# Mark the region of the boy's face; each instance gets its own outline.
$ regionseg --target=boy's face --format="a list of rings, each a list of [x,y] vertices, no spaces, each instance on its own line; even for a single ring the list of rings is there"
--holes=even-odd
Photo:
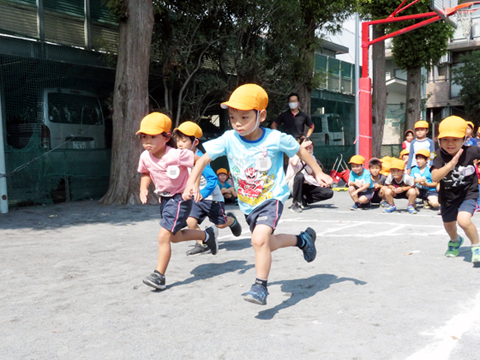
[[[168,143],[169,137],[166,137],[161,134],[155,135],[149,135],[141,133],[140,136],[141,136],[142,144],[145,150],[149,151],[151,154],[155,156],[159,154],[163,151],[164,151],[167,141]]]
[[[178,148],[181,149],[186,149],[194,151],[193,150],[192,142],[190,138],[190,137],[187,136],[179,132],[177,132],[176,139],[176,143]],[[197,141],[196,139],[195,143]]]
[[[447,152],[449,154],[453,156],[460,150],[463,144],[464,140],[464,138],[445,137],[440,139],[440,144],[441,148]]]
[[[466,131],[466,136],[471,137],[473,133],[473,128],[472,130],[471,126],[467,126]]]
[[[413,135],[410,131],[409,133],[407,133],[406,137],[406,141],[410,142],[412,141],[414,136]]]
[[[357,164],[351,164],[351,168],[354,173],[359,175],[362,174],[363,170],[363,165]]]
[[[228,176],[224,173],[220,173],[219,175],[218,173],[218,177],[221,182],[225,182],[227,180]]]
[[[390,171],[392,175],[392,176],[395,180],[400,181],[402,179],[404,172],[403,170],[399,169],[391,169]]]
[[[259,124],[266,119],[266,110],[258,111],[258,124],[257,121],[257,111],[253,110],[238,110],[233,108],[229,108],[229,116],[232,127],[238,134],[244,137],[248,140],[256,140],[259,134]]]
[[[402,159],[406,164],[409,158],[409,154],[406,154],[402,155]]]
[[[377,177],[379,174],[381,170],[381,167],[377,165],[371,165],[369,168],[370,172],[372,176]]]
[[[421,139],[425,138],[427,133],[427,129],[425,128],[418,128],[416,129],[415,130],[415,131],[417,139]]]
[[[427,162],[427,158],[423,157],[425,156],[418,155],[416,156],[416,160],[417,166],[421,169],[422,169],[426,166]]]

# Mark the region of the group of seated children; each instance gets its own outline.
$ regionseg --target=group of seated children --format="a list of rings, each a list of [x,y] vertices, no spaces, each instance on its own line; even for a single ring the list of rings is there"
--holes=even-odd
[[[415,156],[416,164],[411,170],[410,175],[405,171],[405,162],[400,159],[391,159],[387,167],[382,166],[382,160],[375,158],[370,159],[368,166],[368,170],[364,168],[365,158],[360,155],[355,155],[350,159],[351,171],[348,183],[349,194],[354,202],[350,210],[356,210],[369,208],[372,203],[379,204],[384,208],[384,213],[391,213],[397,210],[394,199],[408,199],[407,211],[411,214],[416,214],[417,210],[415,206],[416,199],[422,199],[433,208],[438,208],[439,204],[438,202],[437,183],[432,181],[430,170],[428,163],[430,156],[430,151],[424,148],[418,150]]]

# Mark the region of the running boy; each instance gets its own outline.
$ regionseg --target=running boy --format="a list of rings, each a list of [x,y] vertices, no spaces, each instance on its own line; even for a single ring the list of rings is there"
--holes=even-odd
[[[179,230],[187,225],[186,221],[192,206],[192,200],[183,200],[181,194],[185,187],[188,176],[188,168],[193,167],[195,158],[194,152],[184,149],[176,149],[168,145],[171,138],[170,131],[172,122],[169,117],[156,111],[142,118],[139,131],[135,134],[140,134],[143,146],[145,150],[140,156],[138,172],[142,173],[140,187],[140,200],[144,205],[147,201],[149,184],[153,181],[155,188],[155,193],[159,195],[161,220],[160,224],[161,228],[158,236],[159,248],[157,266],[154,272],[143,280],[145,284],[159,290],[166,289],[165,273],[171,257],[171,244],[183,241],[201,239],[210,249],[213,255],[217,254],[218,244],[214,229],[210,227],[204,231],[198,230]]]
[[[240,224],[233,213],[227,213],[225,216],[225,210],[224,199],[218,186],[218,179],[210,165],[207,165],[202,173],[200,184],[200,193],[203,199],[198,202],[193,202],[191,211],[186,221],[189,229],[200,230],[199,224],[208,216],[210,221],[218,228],[222,229],[230,226],[233,235],[237,237],[241,235],[242,229]],[[203,133],[200,127],[195,123],[190,121],[186,121],[176,128],[173,133],[178,148],[190,150],[199,157],[204,154],[196,148]],[[197,240],[194,248],[186,252],[187,255],[196,255],[204,253],[209,253],[210,249],[201,240]]]
[[[415,208],[416,192],[414,179],[404,172],[405,163],[399,159],[392,159],[390,166],[390,173],[386,178],[384,192],[386,200],[388,203],[388,207],[383,210],[386,213],[391,213],[397,210],[394,202],[394,198],[399,198],[408,199],[407,211],[411,214],[415,214],[418,212]]]
[[[282,213],[284,203],[290,194],[284,177],[283,164],[283,154],[292,157],[296,154],[310,166],[316,175],[317,182],[326,186],[332,183],[332,179],[324,173],[310,154],[291,136],[281,132],[259,126],[266,118],[267,112],[268,96],[264,89],[254,84],[246,84],[237,88],[231,95],[229,101],[222,103],[222,108],[227,109],[233,130],[226,131],[222,136],[204,144],[206,152],[197,162],[192,172],[183,195],[187,199],[195,195],[195,200],[199,201],[198,181],[203,170],[209,162],[221,156],[227,156],[233,179],[237,190],[240,209],[244,212],[252,234],[252,245],[255,251],[256,279],[249,292],[244,295],[244,300],[265,306],[268,293],[267,282],[271,266],[272,258],[271,252],[280,248],[296,246],[302,249],[305,261],[310,262],[316,258],[315,238],[317,233],[309,227],[299,235],[273,234]]]
[[[369,169],[373,186],[374,193],[370,203],[379,204],[382,206],[386,205],[385,198],[384,190],[383,189],[383,185],[385,184],[386,176],[380,173],[382,169],[382,162],[376,158],[372,158],[369,162]]]
[[[352,210],[359,210],[363,207],[369,207],[371,198],[373,197],[374,191],[371,176],[368,170],[364,169],[363,165],[365,161],[364,157],[360,155],[353,155],[349,162],[351,165],[351,171],[349,176],[348,185],[348,190],[351,197],[354,203],[350,208]]]
[[[432,180],[440,183],[439,198],[441,206],[441,214],[445,229],[450,238],[445,256],[450,257],[457,257],[464,239],[457,232],[457,222],[471,242],[472,263],[480,263],[480,249],[479,238],[476,226],[471,221],[479,194],[477,174],[473,165],[473,161],[480,158],[480,151],[478,147],[464,145],[467,123],[461,118],[457,116],[449,116],[442,121],[439,126],[439,140],[440,150],[435,158],[431,170]]]
[[[430,157],[430,152],[426,149],[421,149],[416,153],[416,157],[417,167],[412,168],[411,175],[414,179],[416,186],[417,197],[427,203],[424,203],[424,208],[428,205],[436,209],[439,205],[438,200],[438,194],[436,189],[437,183],[432,181],[430,170],[430,168],[427,164]]]
[[[422,120],[415,123],[415,127],[416,139],[412,141],[410,148],[410,152],[409,157],[406,168],[409,174],[412,167],[417,166],[416,162],[415,155],[418,151],[423,148],[429,150],[432,157],[432,159],[435,155],[435,148],[433,140],[427,138],[427,134],[429,129],[429,125],[428,122]],[[428,164],[429,166],[432,164],[431,159]]]

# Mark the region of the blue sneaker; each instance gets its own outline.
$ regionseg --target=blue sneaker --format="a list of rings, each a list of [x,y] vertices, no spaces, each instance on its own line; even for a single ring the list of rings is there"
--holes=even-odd
[[[301,232],[299,236],[304,240],[306,244],[302,250],[304,254],[304,259],[308,262],[312,262],[316,257],[316,253],[317,253],[315,245],[316,235],[316,231],[309,227],[304,231],[306,232]]]
[[[386,208],[384,208],[383,212],[386,213],[391,213],[397,210],[396,206],[393,204],[391,205],[390,205]]]
[[[358,207],[357,203],[354,204],[349,208],[354,211],[356,210],[360,210],[359,205]]]
[[[455,257],[459,255],[459,249],[463,243],[463,238],[460,236],[459,235],[460,241],[456,242],[449,241],[448,246],[448,248],[445,254],[445,256],[450,257]]]
[[[417,211],[413,205],[409,204],[407,206],[407,211],[411,214],[417,214]]]
[[[480,263],[480,246],[475,246],[471,248],[472,254],[471,262],[474,263]]]
[[[257,284],[253,284],[249,292],[246,293],[242,296],[244,296],[244,300],[253,303],[261,305],[266,305],[266,301],[268,293],[267,288],[262,285]]]

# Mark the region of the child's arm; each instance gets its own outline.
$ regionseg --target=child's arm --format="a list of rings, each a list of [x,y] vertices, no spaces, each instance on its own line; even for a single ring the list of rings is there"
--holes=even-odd
[[[324,173],[320,166],[318,164],[315,159],[304,147],[300,146],[300,147],[297,153],[298,157],[304,161],[311,168],[315,175],[317,181],[321,187],[327,187],[331,185],[333,181],[331,177]]]
[[[193,194],[195,202],[201,201],[201,195],[199,189],[199,184],[201,177],[201,175],[206,166],[211,162],[211,158],[205,153],[198,161],[196,161],[195,165],[192,170],[191,174],[188,180],[184,191],[181,197],[185,200],[191,199]]]
[[[452,159],[452,160],[440,168],[436,168],[431,171],[432,179],[434,182],[438,182],[445,177],[448,173],[454,169],[460,157],[463,152],[463,149],[460,149],[457,153]]]
[[[151,182],[151,179],[149,174],[147,173],[142,173],[141,177],[140,186],[140,199],[142,203],[143,204],[147,203],[148,199],[148,188]]]
[[[410,151],[408,160],[406,165],[406,169],[409,170],[411,169],[412,162],[414,155],[414,145],[416,141],[417,140],[413,140],[411,143],[410,147]]]

